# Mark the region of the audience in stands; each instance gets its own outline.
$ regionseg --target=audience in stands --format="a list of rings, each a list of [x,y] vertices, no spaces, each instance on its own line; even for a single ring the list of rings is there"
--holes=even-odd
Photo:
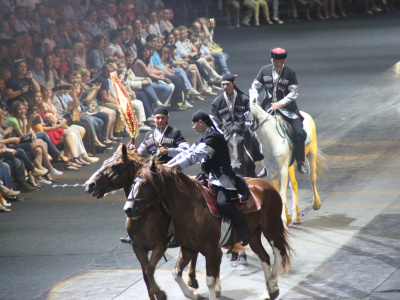
[[[66,170],[78,171],[82,166],[97,162],[96,151],[100,152],[127,136],[118,108],[115,91],[110,76],[111,71],[117,73],[130,98],[139,122],[139,130],[145,132],[154,127],[153,114],[157,106],[168,106],[172,110],[182,111],[193,107],[193,101],[204,101],[206,96],[216,96],[222,75],[230,72],[227,63],[229,56],[215,40],[215,19],[198,18],[198,13],[189,11],[182,22],[174,23],[174,10],[165,5],[172,1],[152,0],[44,0],[22,1],[0,1],[0,160],[0,211],[9,211],[7,199],[16,198],[20,192],[36,191],[39,185],[53,184],[52,175],[64,174],[53,167],[53,163],[64,164]],[[219,9],[232,12],[235,27],[250,26],[252,18],[256,27],[265,24],[284,24],[279,15],[278,0],[228,0],[220,2]],[[347,17],[342,0],[288,0],[291,21],[299,22],[298,11],[305,11],[305,18],[311,20],[313,12],[318,19]],[[395,9],[395,1],[365,0],[365,13],[370,14]],[[183,14],[175,10],[175,17],[182,18]],[[263,18],[258,17],[262,9]]]

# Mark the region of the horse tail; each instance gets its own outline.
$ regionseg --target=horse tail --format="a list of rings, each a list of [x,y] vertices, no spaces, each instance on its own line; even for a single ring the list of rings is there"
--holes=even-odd
[[[326,170],[328,170],[328,166],[326,162],[326,155],[318,148],[317,147],[316,162],[316,170],[317,176],[321,178],[324,175]]]
[[[276,248],[279,250],[282,257],[282,267],[285,272],[291,269],[291,254],[293,251],[288,239],[288,232],[283,222],[281,217],[282,209],[282,199],[277,190],[272,187],[264,190],[262,209],[262,213],[263,217],[261,223],[263,233],[266,239],[267,239],[271,246]]]

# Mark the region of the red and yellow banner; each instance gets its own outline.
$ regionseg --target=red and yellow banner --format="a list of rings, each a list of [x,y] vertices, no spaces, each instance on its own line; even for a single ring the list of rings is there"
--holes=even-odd
[[[119,110],[121,114],[121,118],[122,118],[126,126],[126,128],[132,139],[132,143],[134,144],[134,140],[138,135],[139,131],[138,130],[138,121],[137,119],[129,97],[125,89],[122,85],[115,71],[110,74],[113,85],[115,92],[115,96],[117,100]]]

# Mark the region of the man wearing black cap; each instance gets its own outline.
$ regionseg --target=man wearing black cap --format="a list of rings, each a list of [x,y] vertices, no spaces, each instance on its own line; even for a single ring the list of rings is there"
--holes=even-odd
[[[189,148],[189,145],[179,130],[168,125],[169,113],[165,107],[157,107],[154,111],[154,120],[156,124],[156,128],[146,133],[144,140],[136,151],[143,157],[151,156],[157,154],[159,162],[166,163],[172,159],[175,156]],[[119,239],[123,243],[132,243],[128,234],[127,236]],[[175,242],[171,242],[169,246],[172,247],[179,246]]]
[[[156,124],[156,128],[153,130],[146,133],[144,140],[139,147],[137,151],[141,156],[146,157],[150,155],[158,154],[158,161],[162,163],[168,162],[171,158],[175,156],[181,152],[189,148],[189,145],[184,138],[179,130],[168,125],[169,114],[167,109],[164,107],[157,107],[154,112],[154,120]]]
[[[295,100],[297,100],[299,88],[295,72],[284,64],[287,56],[286,50],[282,48],[275,48],[270,51],[272,64],[262,67],[252,85],[250,89],[250,100],[257,100],[259,91],[264,87],[266,96],[261,105],[264,110],[278,110],[282,116],[292,127],[294,134],[294,150],[298,171],[302,174],[306,174],[307,171],[304,165],[305,157],[305,147],[304,143],[307,137],[302,124],[303,118],[300,113]]]
[[[248,97],[236,87],[235,78],[236,76],[229,73],[222,76],[221,85],[224,90],[224,93],[220,95],[212,102],[210,114],[213,120],[221,130],[221,125],[222,121],[235,123],[236,122],[244,121],[248,129],[252,124],[253,119],[250,110]],[[244,138],[245,138],[245,147],[249,152],[245,151],[245,164],[247,168],[247,172],[246,176],[251,177],[256,177],[254,162],[262,160],[264,158],[259,149],[259,143],[250,130],[246,130]]]
[[[192,116],[193,129],[201,135],[195,144],[194,144],[187,150],[181,153],[168,162],[165,166],[185,168],[198,163],[202,163],[202,171],[207,174],[210,182],[218,188],[217,198],[217,202],[221,210],[236,226],[243,236],[242,244],[247,246],[251,237],[251,233],[247,225],[243,214],[237,210],[233,202],[238,201],[242,202],[247,200],[249,195],[249,190],[244,178],[233,171],[229,155],[225,154],[229,152],[228,146],[222,134],[217,131],[209,115],[202,111],[198,111]]]

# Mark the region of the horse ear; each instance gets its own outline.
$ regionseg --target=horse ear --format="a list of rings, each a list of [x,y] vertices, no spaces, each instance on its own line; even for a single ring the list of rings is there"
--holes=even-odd
[[[156,163],[154,159],[153,158],[150,169],[153,173],[154,172],[156,171]]]
[[[127,155],[127,148],[125,144],[123,143],[121,143],[119,147],[120,148],[121,148],[123,158],[124,157],[128,156]]]

